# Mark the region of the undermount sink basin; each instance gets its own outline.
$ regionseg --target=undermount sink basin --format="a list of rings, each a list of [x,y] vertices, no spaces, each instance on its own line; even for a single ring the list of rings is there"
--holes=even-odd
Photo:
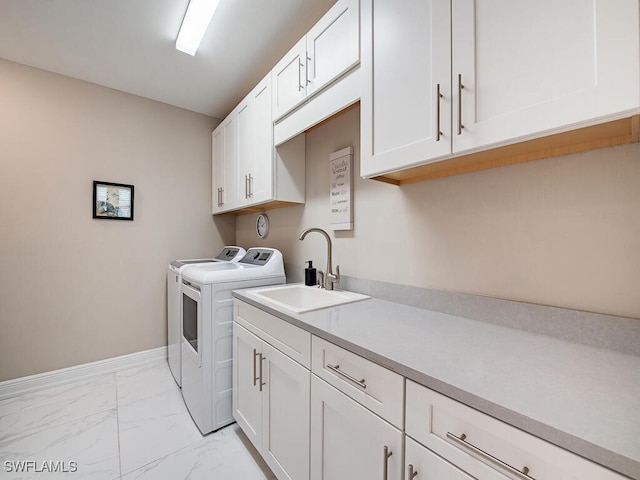
[[[331,307],[363,300],[371,298],[369,296],[347,291],[335,290],[331,291],[314,287],[296,284],[278,287],[271,287],[250,291],[256,296],[277,304],[297,313],[302,313],[325,308]]]

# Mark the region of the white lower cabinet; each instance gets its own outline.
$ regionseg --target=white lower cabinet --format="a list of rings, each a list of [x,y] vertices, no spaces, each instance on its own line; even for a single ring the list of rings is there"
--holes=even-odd
[[[267,343],[262,344],[262,359],[264,363],[263,410],[263,430],[262,453],[266,462],[280,480],[288,479],[292,480],[309,478],[309,438],[310,372]]]
[[[622,480],[624,477],[573,453],[563,449],[411,381],[406,381],[406,434],[477,480],[504,480],[508,479],[529,480]],[[437,476],[415,477],[419,480],[423,478],[450,478]],[[407,463],[415,461],[407,454]],[[452,476],[451,478],[468,478]]]
[[[390,369],[329,342],[247,303],[236,300],[234,306],[233,362],[233,416],[279,480],[606,480],[622,480],[626,477],[405,378]]]
[[[336,480],[341,479],[360,480],[400,480],[402,476],[402,432],[318,377],[311,375],[311,480]]]
[[[309,445],[310,437],[309,426],[310,404],[310,371],[258,336],[260,330],[252,326],[253,333],[235,321],[234,325],[233,410],[234,417],[252,443],[260,453],[279,480],[303,480],[309,478]],[[282,321],[273,317],[274,321]]]
[[[262,344],[261,340],[234,322],[233,329],[233,416],[254,446],[260,451],[262,447],[262,392],[257,383],[259,379],[256,357],[260,351]]]

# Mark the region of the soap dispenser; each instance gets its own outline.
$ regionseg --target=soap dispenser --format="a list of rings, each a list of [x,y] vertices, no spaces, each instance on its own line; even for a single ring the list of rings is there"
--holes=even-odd
[[[308,266],[305,270],[305,285],[308,286],[316,286],[317,284],[316,274],[316,270],[313,266],[311,261],[307,261],[308,265]]]

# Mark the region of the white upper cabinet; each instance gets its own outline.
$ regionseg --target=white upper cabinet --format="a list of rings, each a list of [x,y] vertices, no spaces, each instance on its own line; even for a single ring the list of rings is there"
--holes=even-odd
[[[315,26],[306,34],[307,74],[305,78],[308,96],[321,89],[355,65],[360,62],[359,0],[339,0]]]
[[[296,203],[305,203],[305,138],[304,133],[275,148],[273,144],[273,128],[271,104],[271,78],[270,73],[247,95],[213,133],[212,141],[213,163],[213,214],[234,212],[260,205],[264,208]]]
[[[361,102],[361,175],[366,176],[447,155],[451,152],[451,49],[450,0],[431,0],[398,3],[376,0],[362,0],[362,59],[361,66],[363,79]]]
[[[212,210],[214,214],[223,212],[234,208],[237,204],[236,193],[237,170],[236,151],[236,116],[234,111],[212,132]]]
[[[640,79],[639,2],[635,0],[545,0],[526,2],[507,0],[433,0],[395,4],[381,0],[362,0],[362,65],[363,87],[361,103],[362,176],[370,177],[471,153],[630,116],[640,111]]]
[[[273,87],[273,119],[278,118],[287,112],[306,98],[306,37],[303,37],[276,65],[272,70]]]
[[[251,96],[247,96],[237,107],[237,152],[238,174],[237,180],[238,204],[245,204],[249,202],[249,177],[254,169],[254,156],[255,152],[254,143],[254,110]]]
[[[259,85],[252,91],[251,96],[254,106],[253,125],[254,123],[253,144],[255,149],[253,167],[247,174],[250,174],[249,191],[251,203],[260,203],[270,199],[274,196],[274,159],[273,134],[272,107],[271,76],[267,75]],[[304,156],[297,161],[304,163]]]
[[[273,188],[273,151],[271,109],[271,79],[268,74],[237,107],[238,163],[239,167],[238,182],[238,205],[244,206],[269,200],[272,196]]]
[[[453,50],[454,130],[453,153],[461,152],[491,144],[497,144],[514,139],[632,113],[640,107],[639,41],[638,0],[538,0],[534,2],[514,2],[510,0],[452,0]],[[460,78],[463,88],[458,88]]]
[[[277,120],[301,103],[309,96],[320,90],[354,66],[360,62],[359,0],[339,0],[325,15],[277,64],[272,70],[273,88],[273,120]]]

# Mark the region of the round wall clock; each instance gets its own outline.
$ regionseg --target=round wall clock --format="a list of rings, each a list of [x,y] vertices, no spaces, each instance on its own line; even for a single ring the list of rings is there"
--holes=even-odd
[[[261,214],[257,216],[256,225],[256,232],[259,238],[266,238],[269,232],[269,220],[266,214]]]

